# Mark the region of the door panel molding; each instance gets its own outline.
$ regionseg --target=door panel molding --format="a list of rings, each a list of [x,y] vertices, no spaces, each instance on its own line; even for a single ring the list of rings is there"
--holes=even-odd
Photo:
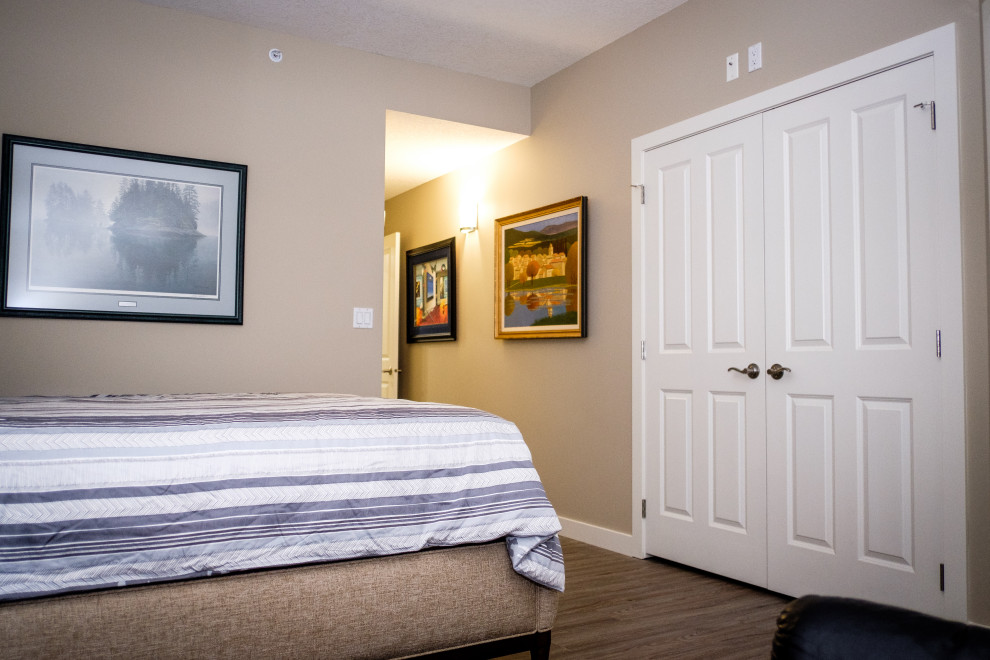
[[[862,560],[901,570],[914,570],[913,545],[915,515],[913,501],[913,448],[915,432],[912,422],[912,400],[859,397],[857,403],[858,494],[862,505],[859,520],[859,553]],[[889,512],[899,512],[899,516],[890,516]]]
[[[853,117],[850,149],[852,153],[852,182],[855,272],[857,345],[861,348],[872,347],[890,349],[910,347],[911,339],[908,222],[906,98],[898,97],[853,110]],[[879,173],[890,171],[901,173],[894,181]],[[884,239],[892,233],[899,237],[895,243]]]
[[[709,509],[709,524],[727,531],[747,533],[747,490],[746,467],[747,462],[746,419],[746,394],[741,392],[709,392],[709,442],[708,465]]]
[[[788,350],[827,350],[831,348],[833,328],[831,298],[831,225],[829,161],[829,122],[819,121],[785,132],[783,183],[784,184],[785,276],[785,312]]]
[[[662,258],[661,308],[664,315],[664,324],[661,330],[661,346],[664,351],[690,352],[692,345],[691,270],[691,241],[690,168],[688,162],[681,162],[659,170],[660,211],[663,219],[664,232],[659,235],[660,243],[657,252]]]
[[[692,393],[688,391],[675,391],[670,390],[662,392],[661,415],[662,435],[660,439],[660,449],[665,470],[663,477],[664,483],[661,493],[661,514],[689,522],[693,520],[693,467],[692,454],[693,438],[691,433],[692,425]]]
[[[834,396],[810,396],[787,394],[786,445],[787,457],[786,494],[787,538],[789,544],[834,555],[835,518],[834,447]]]
[[[745,324],[746,308],[744,259],[745,239],[745,213],[743,183],[743,145],[733,145],[708,154],[705,159],[706,183],[707,239],[708,293],[709,347],[711,351],[740,352],[746,348]]]

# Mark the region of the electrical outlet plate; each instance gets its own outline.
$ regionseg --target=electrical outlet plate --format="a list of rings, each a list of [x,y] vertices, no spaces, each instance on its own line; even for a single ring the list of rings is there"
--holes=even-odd
[[[762,68],[762,41],[753,45],[748,48],[748,71],[751,72]]]
[[[739,75],[739,67],[738,62],[739,54],[735,53],[726,57],[726,81],[731,81],[737,79]]]

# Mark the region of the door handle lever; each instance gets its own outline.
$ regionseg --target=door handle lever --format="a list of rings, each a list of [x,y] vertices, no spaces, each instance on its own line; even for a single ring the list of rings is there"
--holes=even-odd
[[[759,377],[760,373],[760,369],[758,365],[754,363],[750,363],[745,369],[741,369],[733,367],[731,367],[727,370],[730,372],[735,371],[747,375],[751,379],[755,379]]]
[[[394,373],[398,374],[402,372],[403,371],[399,368],[391,368],[390,366],[390,368],[386,370],[382,370],[382,373],[389,375],[391,375]]]
[[[771,376],[775,380],[780,380],[783,376],[785,372],[791,372],[791,369],[784,367],[779,364],[775,363],[767,370],[767,374]]]

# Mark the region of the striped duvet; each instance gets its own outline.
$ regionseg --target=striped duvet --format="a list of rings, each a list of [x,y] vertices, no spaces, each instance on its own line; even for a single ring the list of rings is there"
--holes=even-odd
[[[124,396],[0,398],[0,601],[79,590],[208,575],[248,569],[391,554],[505,538],[515,571],[543,585],[562,591],[564,575],[558,539],[559,523],[530,460],[531,456],[515,425],[487,412],[450,405],[323,394]]]

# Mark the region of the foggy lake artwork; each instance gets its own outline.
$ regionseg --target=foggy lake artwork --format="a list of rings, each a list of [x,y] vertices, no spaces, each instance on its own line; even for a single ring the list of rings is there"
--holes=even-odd
[[[32,290],[84,293],[107,293],[186,298],[218,299],[220,290],[219,261],[222,187],[218,186],[34,164],[32,170],[28,288]]]

